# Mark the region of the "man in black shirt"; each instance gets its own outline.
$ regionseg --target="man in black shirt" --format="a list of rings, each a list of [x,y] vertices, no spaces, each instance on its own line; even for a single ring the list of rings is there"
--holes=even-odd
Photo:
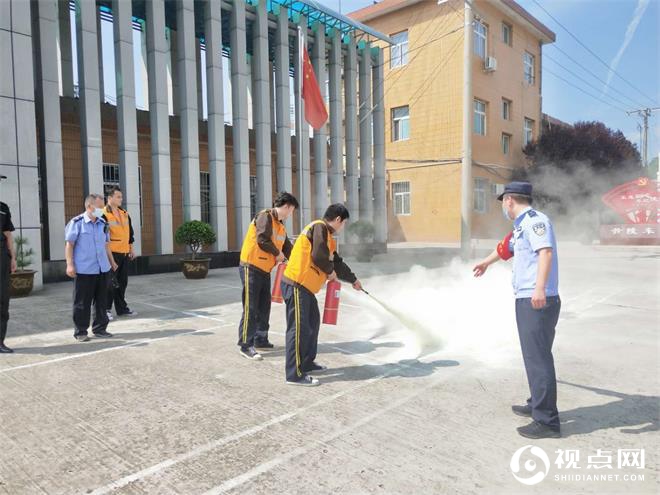
[[[14,351],[3,344],[6,336],[9,316],[10,280],[10,273],[16,272],[16,259],[13,244],[13,237],[12,233],[15,229],[11,220],[11,214],[8,206],[4,203],[0,201],[0,353],[11,353]],[[0,182],[7,177],[0,175]]]

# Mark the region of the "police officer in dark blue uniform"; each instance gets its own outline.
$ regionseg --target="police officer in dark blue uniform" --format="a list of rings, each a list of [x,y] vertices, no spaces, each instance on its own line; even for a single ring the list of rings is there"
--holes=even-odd
[[[13,244],[13,237],[12,233],[15,229],[11,219],[11,215],[9,207],[4,203],[0,201],[0,353],[11,353],[14,351],[4,344],[7,331],[9,315],[10,285],[10,274],[16,270],[16,259]],[[6,176],[0,174],[0,181],[5,180]]]
[[[106,330],[109,321],[106,310],[106,301],[110,279],[110,270],[117,270],[117,265],[111,252],[108,226],[103,217],[103,209],[94,206],[100,195],[92,194],[85,199],[85,212],[75,217],[67,224],[65,232],[65,254],[67,266],[66,271],[68,276],[75,279],[74,286],[73,318],[75,327],[74,336],[81,343],[89,340],[87,333],[90,322],[91,307],[94,302],[95,312],[92,329],[95,336],[108,338],[114,336]]]
[[[513,182],[505,186],[504,194],[498,198],[502,203],[503,216],[513,223],[513,229],[490,255],[474,267],[474,275],[480,277],[491,264],[499,260],[513,258],[513,284],[516,300],[516,318],[523,357],[531,395],[524,406],[511,406],[515,414],[534,419],[529,425],[518,428],[519,435],[534,439],[560,437],[560,425],[557,407],[557,388],[552,347],[561,305],[558,290],[558,261],[556,240],[553,227],[547,216],[531,207],[532,199],[532,185],[527,182]]]

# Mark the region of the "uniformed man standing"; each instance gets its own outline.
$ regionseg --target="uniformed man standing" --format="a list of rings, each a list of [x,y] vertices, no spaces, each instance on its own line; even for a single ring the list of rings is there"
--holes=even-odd
[[[14,351],[4,344],[7,331],[9,315],[10,285],[10,273],[16,272],[16,259],[14,250],[13,237],[12,233],[15,229],[12,223],[10,209],[5,203],[0,202],[0,353],[11,353]],[[0,174],[0,181],[5,180],[6,176]]]
[[[558,292],[558,262],[556,241],[553,226],[546,215],[531,208],[532,198],[532,185],[527,182],[513,182],[505,186],[504,194],[497,198],[502,201],[503,214],[509,221],[513,221],[513,230],[488,257],[474,267],[474,275],[478,277],[484,274],[488,266],[499,260],[513,258],[513,284],[516,300],[516,318],[524,363],[531,395],[526,404],[521,406],[515,405],[511,408],[516,415],[533,418],[532,423],[517,429],[520,435],[533,439],[560,438],[560,425],[557,407],[557,386],[552,349],[561,303]]]
[[[273,203],[273,208],[259,212],[249,227],[241,249],[239,270],[243,288],[242,295],[243,311],[238,330],[238,343],[242,357],[254,360],[261,360],[263,356],[254,348],[274,348],[268,339],[269,321],[271,305],[271,272],[277,263],[283,262],[290,254],[292,246],[287,236],[284,222],[299,206],[297,199],[289,193],[281,192]]]
[[[73,302],[74,337],[81,343],[89,340],[87,334],[90,321],[91,306],[94,302],[95,310],[92,331],[96,337],[113,337],[106,329],[108,324],[106,308],[110,271],[117,269],[110,247],[110,240],[107,223],[103,219],[103,210],[95,205],[98,195],[92,194],[85,199],[85,212],[75,217],[67,224],[65,232],[65,242],[66,272],[68,276],[75,279]]]
[[[327,369],[315,362],[320,324],[320,315],[316,296],[327,280],[342,280],[352,284],[354,290],[362,290],[362,285],[336,251],[336,242],[332,236],[342,231],[349,217],[349,212],[343,204],[332,204],[326,211],[323,219],[314,221],[307,226],[298,237],[295,243],[282,280],[282,292],[286,305],[287,320],[286,343],[286,382],[293,385],[314,386],[319,385],[319,381],[307,373]]]
[[[114,300],[116,316],[134,316],[138,314],[129,308],[125,300],[125,296],[128,280],[128,262],[134,258],[133,244],[134,240],[134,233],[130,216],[127,211],[121,208],[123,197],[122,190],[118,186],[114,186],[109,190],[103,218],[108,224],[110,239],[110,245],[113,257],[118,266],[113,276],[107,299],[107,310],[110,314]]]

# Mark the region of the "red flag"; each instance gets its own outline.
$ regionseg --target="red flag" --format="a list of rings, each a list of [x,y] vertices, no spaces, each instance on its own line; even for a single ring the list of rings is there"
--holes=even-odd
[[[308,53],[306,49],[303,49],[303,70],[302,99],[304,100],[305,119],[316,131],[324,125],[328,118],[328,114]]]

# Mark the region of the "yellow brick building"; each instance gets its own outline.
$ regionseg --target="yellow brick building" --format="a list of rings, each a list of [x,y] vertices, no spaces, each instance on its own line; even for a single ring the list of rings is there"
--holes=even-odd
[[[460,241],[461,163],[463,152],[463,122],[464,4],[462,0],[384,0],[348,15],[392,37],[395,42],[385,60],[386,156],[387,160],[389,241]],[[474,18],[472,33],[472,96],[470,104],[472,135],[473,214],[472,237],[499,236],[505,228],[495,193],[509,180],[512,169],[524,163],[523,148],[527,141],[537,137],[541,123],[541,45],[555,41],[555,34],[512,0],[477,0],[472,2]]]

